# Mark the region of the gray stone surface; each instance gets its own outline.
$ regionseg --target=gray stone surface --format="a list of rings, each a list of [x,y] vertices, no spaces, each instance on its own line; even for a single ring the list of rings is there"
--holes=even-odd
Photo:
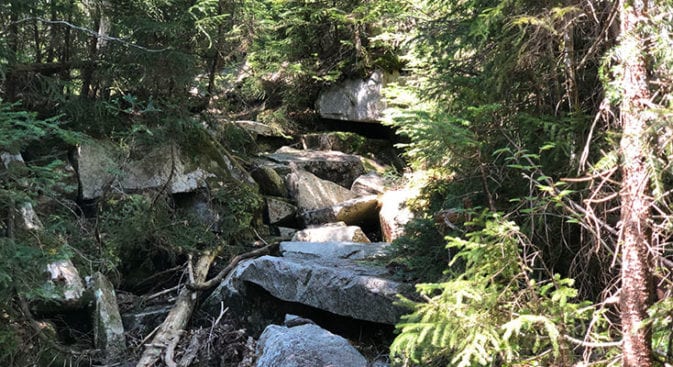
[[[102,195],[105,190],[111,187],[124,192],[152,189],[160,189],[166,186],[171,194],[191,192],[197,189],[207,187],[206,180],[214,178],[238,182],[242,184],[256,184],[249,174],[231,161],[227,155],[215,149],[199,157],[187,157],[181,151],[179,147],[169,144],[155,148],[145,154],[139,159],[132,159],[115,154],[112,146],[104,142],[90,142],[79,147],[77,157],[78,174],[81,186],[81,194],[83,199],[94,199]],[[192,160],[198,158],[205,167],[198,167]],[[207,156],[212,153],[218,156]]]
[[[294,218],[297,211],[297,207],[286,201],[281,198],[267,197],[265,198],[266,204],[266,211],[269,224],[275,224]]]
[[[373,243],[337,242],[307,242],[285,241],[280,243],[280,251],[283,257],[304,258],[345,259],[356,260],[360,260],[377,257],[385,255],[385,249],[390,244],[384,243]]]
[[[402,190],[389,191],[380,196],[381,206],[379,216],[380,223],[383,240],[390,243],[404,234],[404,226],[413,219],[413,214],[405,203],[416,194],[407,188]]]
[[[366,172],[360,156],[352,155],[336,151],[323,151],[299,150],[288,147],[281,147],[273,153],[265,155],[267,158],[279,163],[291,164],[298,168],[312,173],[320,178],[336,183],[346,188],[350,188],[354,179]]]
[[[347,340],[315,325],[310,323],[292,327],[269,325],[262,334],[258,342],[258,352],[260,356],[255,367],[367,367],[367,361]]]
[[[258,135],[270,137],[285,137],[281,132],[266,124],[254,121],[244,120],[240,120],[234,122],[237,126],[245,130],[254,135]]]
[[[305,259],[290,257],[280,257],[264,256],[242,264],[243,269],[238,272],[238,280],[252,283],[262,287],[275,297],[287,301],[300,303],[341,315],[364,320],[395,325],[403,311],[393,304],[397,293],[401,291],[400,283],[384,278],[388,274],[385,268],[372,265],[355,264],[352,260],[319,258]],[[236,282],[229,282],[235,289]]]
[[[51,263],[47,265],[47,270],[49,277],[44,287],[48,295],[47,298],[49,305],[40,306],[39,308],[52,311],[62,309],[72,309],[82,307],[83,300],[86,290],[81,277],[77,269],[74,265],[71,260],[67,259]]]
[[[102,273],[95,273],[93,281],[94,296],[95,302],[94,327],[94,343],[97,348],[104,351],[107,362],[115,362],[119,361],[125,356],[126,350],[126,343],[123,325],[118,306],[114,289],[109,280]]]
[[[376,220],[378,213],[378,200],[376,195],[370,195],[352,199],[327,207],[312,210],[308,210],[300,212],[300,216],[305,225],[311,225],[338,222],[344,222],[349,225],[357,225],[371,222]]]
[[[348,226],[342,222],[338,222],[307,228],[298,232],[293,236],[292,241],[315,242],[358,242],[367,243],[371,242],[359,226]]]
[[[375,172],[370,172],[356,178],[351,187],[351,191],[359,195],[379,195],[384,193],[385,189],[385,182],[383,178]]]
[[[291,198],[295,200],[300,210],[311,210],[331,206],[336,204],[356,197],[356,195],[349,190],[339,185],[329,181],[321,179],[314,175],[308,172],[300,170],[297,170],[288,176],[288,183]]]
[[[384,74],[380,71],[376,71],[368,79],[350,79],[340,83],[322,92],[319,97],[316,103],[316,108],[323,118],[354,121],[361,122],[375,122],[381,119],[382,115],[382,111],[387,107],[382,97],[381,91],[384,84]]]

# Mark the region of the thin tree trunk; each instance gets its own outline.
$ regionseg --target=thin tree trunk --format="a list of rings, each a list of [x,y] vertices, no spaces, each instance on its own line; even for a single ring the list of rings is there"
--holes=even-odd
[[[647,221],[650,215],[651,200],[648,195],[649,179],[646,163],[646,157],[649,153],[646,140],[648,122],[643,112],[647,109],[650,94],[647,83],[647,67],[644,54],[643,40],[638,34],[640,24],[646,16],[646,0],[620,0],[621,29],[621,48],[623,72],[621,83],[623,93],[620,108],[620,121],[622,125],[621,151],[623,181],[620,193],[621,207],[622,287],[620,297],[620,307],[623,337],[623,356],[622,365],[626,367],[648,367],[652,365],[651,337],[650,328],[646,325],[647,311],[652,299],[652,277],[650,271],[652,263],[649,254],[650,239]]]

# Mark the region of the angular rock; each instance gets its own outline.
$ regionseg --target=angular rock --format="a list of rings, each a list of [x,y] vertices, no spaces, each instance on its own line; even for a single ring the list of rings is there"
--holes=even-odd
[[[309,323],[292,327],[269,325],[262,334],[258,342],[258,352],[260,356],[255,366],[260,367],[367,367],[367,361],[347,340],[324,329],[314,324]]]
[[[384,256],[388,243],[371,243],[335,242],[303,242],[285,241],[280,243],[280,252],[283,257],[305,258],[308,259],[312,258],[341,259],[360,260],[377,257]]]
[[[402,190],[388,191],[380,198],[381,204],[381,208],[379,213],[379,217],[383,239],[386,242],[391,242],[404,235],[404,226],[413,219],[413,214],[405,203],[415,195],[411,190],[407,189]]]
[[[365,172],[364,166],[360,157],[355,155],[351,155],[336,151],[309,151],[299,150],[288,147],[282,147],[275,152],[266,155],[267,158],[279,163],[292,164],[296,167],[312,173],[320,178],[336,183],[344,187],[350,187],[355,179]]]
[[[282,197],[288,197],[288,190],[284,179],[270,166],[257,166],[250,173],[252,177],[257,183],[259,186],[261,193],[266,195]]]
[[[255,284],[263,288],[273,296],[286,301],[301,303],[340,315],[380,323],[395,324],[404,310],[393,304],[396,300],[396,294],[401,291],[401,284],[385,278],[387,272],[386,268],[370,265],[355,264],[352,260],[319,258],[305,259],[290,257],[281,257],[263,256],[241,265],[237,274],[238,280]]]
[[[65,259],[47,265],[47,271],[50,277],[44,286],[43,286],[47,294],[47,300],[50,305],[39,305],[38,308],[47,312],[62,309],[75,309],[83,306],[83,299],[86,289],[78,271],[70,259]]]
[[[93,283],[95,302],[94,327],[94,343],[97,348],[104,351],[106,362],[118,362],[125,356],[126,350],[126,343],[122,321],[119,311],[114,288],[107,278],[102,273],[95,273]]]
[[[276,224],[282,222],[287,221],[294,218],[297,211],[297,207],[286,201],[279,198],[267,197],[265,198],[266,204],[266,211],[269,224]]]
[[[376,195],[383,194],[385,190],[385,181],[381,176],[374,172],[371,172],[364,175],[359,176],[353,183],[350,190],[359,195]]]
[[[297,229],[293,228],[278,226],[280,227],[276,227],[277,233],[281,240],[288,241],[292,239],[294,235],[297,231]]]
[[[323,118],[363,122],[375,122],[381,119],[382,115],[382,111],[387,107],[382,97],[381,90],[384,84],[384,76],[382,71],[376,71],[368,79],[353,79],[347,80],[321,93],[316,103],[316,108]]]
[[[378,200],[376,195],[369,195],[348,200],[329,207],[312,210],[302,211],[299,215],[305,225],[320,224],[336,222],[344,222],[349,225],[354,225],[365,224],[376,220],[378,213]]]
[[[359,226],[346,226],[346,224],[342,222],[332,223],[319,226],[312,227],[299,231],[293,236],[292,241],[311,242],[358,242],[367,243],[371,242]]]
[[[259,122],[246,120],[240,120],[234,122],[237,126],[247,131],[252,134],[270,137],[284,137],[284,135],[279,131],[268,125]]]
[[[8,152],[4,151],[0,151],[0,158],[2,161],[5,168],[9,169],[11,165],[25,166],[25,162],[23,159],[22,155],[20,153],[16,154],[12,154]]]
[[[328,132],[326,133],[315,133],[305,134],[301,136],[301,142],[304,150],[337,151],[352,154],[358,153],[366,150],[365,146],[367,143],[367,139],[357,134],[348,132]]]
[[[221,232],[221,216],[213,202],[203,192],[195,192],[192,193],[173,196],[178,207],[199,224],[206,227],[213,232]]]
[[[123,191],[130,191],[167,188],[171,194],[190,192],[200,188],[207,188],[207,179],[221,179],[245,184],[256,185],[255,181],[241,168],[230,159],[227,154],[219,150],[212,140],[204,147],[198,147],[193,149],[204,149],[204,154],[197,157],[184,155],[180,148],[170,144],[159,146],[144,154],[143,158],[134,160],[119,156],[115,156],[113,148],[103,142],[96,142],[85,144],[79,147],[77,157],[77,164],[82,198],[88,200],[98,198],[109,187],[113,186]],[[200,162],[193,162],[194,158]]]
[[[297,203],[299,210],[311,210],[330,206],[356,197],[356,195],[349,190],[332,182],[321,179],[307,171],[297,170],[288,176],[288,183],[290,195]]]

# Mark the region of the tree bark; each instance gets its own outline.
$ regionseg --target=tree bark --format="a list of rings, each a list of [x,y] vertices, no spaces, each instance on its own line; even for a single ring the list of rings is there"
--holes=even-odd
[[[184,287],[179,294],[175,305],[171,310],[150,343],[146,345],[145,349],[136,367],[152,367],[160,359],[163,352],[167,347],[173,343],[177,344],[192,315],[196,300],[197,292]],[[205,281],[212,262],[219,252],[219,248],[218,250],[203,254],[199,259],[194,269],[194,281],[199,283]]]
[[[620,193],[621,203],[621,235],[620,242],[622,249],[620,309],[623,337],[623,353],[622,366],[647,367],[652,365],[651,337],[650,328],[646,324],[647,310],[652,300],[652,276],[650,271],[652,262],[649,253],[650,240],[648,222],[652,202],[648,194],[649,184],[649,176],[646,164],[646,158],[649,153],[646,136],[648,123],[645,112],[650,99],[650,94],[647,81],[647,66],[645,57],[644,40],[639,35],[639,28],[647,14],[647,0],[620,0],[620,10],[621,22],[620,26],[621,40],[620,50],[623,73],[621,77],[622,98],[620,108],[620,122],[622,126],[622,137],[620,142],[623,181]]]

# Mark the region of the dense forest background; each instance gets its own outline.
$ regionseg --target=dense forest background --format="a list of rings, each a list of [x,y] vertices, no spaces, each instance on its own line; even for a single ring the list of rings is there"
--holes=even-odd
[[[291,131],[309,130],[317,118],[313,106],[320,90],[344,78],[363,77],[378,69],[402,75],[398,83],[386,87],[389,108],[384,121],[403,137],[404,158],[411,168],[426,175],[422,194],[411,203],[417,214],[405,237],[396,241],[389,261],[399,264],[400,277],[418,283],[419,298],[401,300],[410,308],[391,347],[391,358],[400,365],[605,365],[646,366],[673,363],[671,271],[673,129],[671,123],[673,61],[673,5],[670,1],[536,0],[387,1],[381,0],[86,0],[20,0],[0,3],[0,152],[23,155],[26,164],[11,166],[0,172],[0,362],[28,364],[47,350],[63,351],[46,342],[35,341],[25,301],[48,296],[39,276],[48,262],[69,257],[92,273],[126,274],[139,263],[131,253],[185,254],[226,242],[228,255],[242,251],[260,203],[251,192],[228,192],[231,224],[217,239],[185,224],[170,225],[170,207],[136,198],[98,203],[92,208],[78,198],[68,158],[83,140],[107,137],[123,148],[131,143],[149,144],[163,136],[182,141],[197,139],[204,124],[215,127],[219,118],[256,120]],[[43,222],[39,234],[14,223],[27,202],[36,208]],[[439,228],[433,214],[450,208],[460,219],[455,227]],[[244,137],[228,132],[227,148],[242,156],[245,152]],[[87,220],[86,210],[97,211],[96,221]]]

